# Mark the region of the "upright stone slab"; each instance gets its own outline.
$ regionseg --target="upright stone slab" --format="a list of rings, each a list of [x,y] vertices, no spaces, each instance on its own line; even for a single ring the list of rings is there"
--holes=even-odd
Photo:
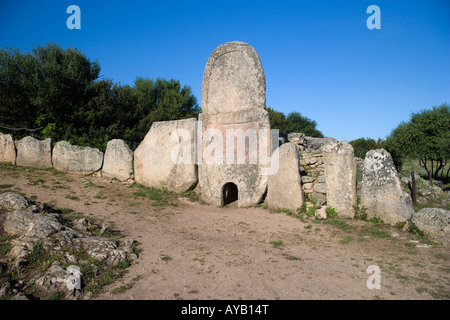
[[[265,75],[259,57],[254,48],[243,42],[234,41],[223,44],[214,50],[210,56],[205,67],[202,86],[202,113],[209,114],[226,113],[247,110],[252,110],[256,108],[264,109],[266,100],[265,93]]]
[[[59,171],[67,172],[84,173],[84,174],[91,173],[98,171],[102,168],[103,160],[103,152],[96,148],[87,147],[72,145],[66,141],[60,141],[55,144],[52,159],[54,168]]]
[[[197,167],[194,161],[195,118],[181,120],[154,122],[144,139],[136,149],[134,153],[134,174],[136,183],[159,188],[165,188],[177,192],[185,192],[195,187],[198,180],[197,171]]]
[[[9,162],[13,164],[15,164],[16,160],[16,152],[14,144],[14,141],[11,135],[7,134],[4,134],[0,133],[0,162]]]
[[[328,144],[323,147],[322,152],[324,156],[324,163],[326,187],[327,205],[333,207],[339,215],[339,217],[350,218],[354,218],[354,212],[353,205],[356,205],[357,201],[356,188],[356,164],[354,158],[354,154],[353,147],[348,143],[344,141],[340,141]]]
[[[229,200],[227,196],[229,188],[235,189],[239,208],[258,204],[262,199],[267,189],[267,175],[262,174],[263,169],[270,166],[270,121],[265,106],[265,77],[259,57],[255,50],[248,44],[241,42],[228,42],[216,48],[210,56],[205,67],[202,86],[202,112],[199,116],[198,136],[197,140],[199,171],[199,186],[202,201],[219,206],[226,204]],[[265,154],[267,161],[260,161]]]
[[[102,175],[108,177],[112,178],[116,178],[123,181],[130,179],[133,173],[132,166],[133,156],[133,152],[123,140],[119,139],[114,139],[109,141],[106,148],[102,170]]]
[[[45,169],[52,167],[52,160],[51,139],[49,138],[45,140],[38,140],[30,136],[27,136],[20,140],[15,142],[16,148],[17,150],[16,165],[21,166],[25,166]]]
[[[386,150],[380,149],[367,151],[364,163],[361,193],[361,207],[366,208],[368,218],[375,217],[379,217],[385,222],[394,225],[400,222],[406,222],[412,217],[413,209],[411,199],[407,193],[402,189],[400,181],[391,156]]]
[[[298,148],[294,143],[289,142],[280,146],[276,152],[279,152],[279,168],[277,173],[269,176],[268,185],[267,198],[266,198],[268,207],[272,209],[289,209],[295,211],[304,203],[304,194],[301,184],[300,167],[299,160],[300,160]]]

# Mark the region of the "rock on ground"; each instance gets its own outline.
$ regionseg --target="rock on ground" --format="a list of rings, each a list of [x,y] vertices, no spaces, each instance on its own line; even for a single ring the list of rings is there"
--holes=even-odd
[[[294,144],[289,142],[282,145],[278,148],[279,156],[279,168],[276,174],[269,176],[268,183],[267,203],[269,208],[274,209],[282,209],[297,210],[304,202],[304,195],[301,183],[299,159],[299,152],[297,146]]]
[[[103,162],[103,153],[96,148],[78,146],[72,145],[66,141],[60,141],[55,144],[52,159],[54,168],[59,171],[69,172],[90,173],[95,172],[101,169]]]
[[[357,200],[356,189],[356,165],[354,157],[353,147],[348,143],[344,141],[339,141],[334,143],[328,144],[323,147],[324,162],[326,182],[327,205],[333,207],[338,213],[340,217],[353,218],[355,214],[354,212],[353,205],[356,205]]]
[[[424,235],[432,239],[446,244],[450,244],[450,211],[444,209],[438,208],[424,208],[418,212],[413,214],[412,218],[412,222],[418,229],[424,233]]]
[[[394,165],[391,155],[385,149],[379,149],[375,150],[370,150],[365,156],[361,192],[361,207],[366,209],[368,218],[377,217],[381,219],[386,223],[394,225],[398,223],[407,222],[411,217],[413,212],[412,202],[410,196],[402,189],[401,182]]]
[[[118,139],[114,139],[109,141],[106,148],[102,170],[102,175],[112,178],[116,178],[122,181],[125,181],[131,178],[133,173],[132,166],[133,156],[133,152],[123,140]]]
[[[52,167],[52,160],[51,139],[42,140],[38,140],[30,136],[27,136],[22,139],[15,142],[15,145],[17,150],[16,165],[21,166],[40,168],[44,169]]]
[[[134,153],[134,159],[135,163],[134,170],[135,182],[143,185],[160,188],[166,188],[169,190],[182,193],[192,189],[196,185],[198,180],[197,173],[197,167],[194,161],[194,148],[195,118],[181,120],[154,122],[144,139],[136,149]]]
[[[4,134],[0,133],[0,162],[9,162],[13,164],[15,164],[16,160],[16,152],[15,148],[14,141],[11,135],[7,134]]]

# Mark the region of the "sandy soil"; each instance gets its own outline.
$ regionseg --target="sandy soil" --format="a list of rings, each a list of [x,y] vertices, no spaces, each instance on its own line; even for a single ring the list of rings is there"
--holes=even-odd
[[[135,196],[136,188],[100,177],[78,175],[53,171],[1,166],[0,171],[0,191],[11,190],[20,192],[36,201],[47,203],[56,208],[70,208],[100,222],[109,223],[114,229],[139,242],[141,251],[138,262],[134,263],[124,277],[105,289],[96,299],[190,299],[408,299],[450,299],[450,247],[436,245],[415,247],[422,242],[413,234],[388,226],[356,220],[345,220],[344,229],[325,221],[309,219],[302,221],[284,213],[275,213],[262,207],[238,208],[235,204],[221,208],[190,201],[184,197],[173,195],[173,203],[162,206],[152,206],[153,200]],[[366,272],[371,265],[379,266],[381,289],[368,289],[366,281],[372,274]]]

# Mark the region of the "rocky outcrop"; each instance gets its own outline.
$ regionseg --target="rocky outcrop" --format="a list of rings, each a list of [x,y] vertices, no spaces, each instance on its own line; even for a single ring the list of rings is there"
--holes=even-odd
[[[13,164],[15,164],[16,160],[16,152],[14,142],[12,136],[8,134],[4,134],[0,133],[0,162],[9,162]]]
[[[267,198],[266,198],[268,207],[272,209],[287,209],[295,211],[304,203],[304,195],[301,183],[298,148],[292,143],[286,143],[278,148],[279,156],[279,168],[276,174],[269,176]]]
[[[33,167],[38,168],[44,169],[52,167],[52,160],[51,139],[42,140],[38,140],[28,135],[27,137],[15,142],[15,144],[17,151],[16,161],[16,165],[21,166]]]
[[[356,165],[354,157],[353,147],[348,143],[344,141],[339,141],[334,143],[328,144],[323,147],[324,160],[325,168],[326,184],[327,206],[333,207],[338,213],[340,217],[353,218],[355,213],[353,207],[357,203],[356,186]]]
[[[13,192],[6,192],[2,194],[0,194],[0,208],[2,208],[5,210],[10,211],[20,209],[25,209],[29,207],[35,203],[23,195]]]
[[[424,235],[432,239],[440,242],[446,244],[450,245],[450,211],[444,209],[438,208],[424,208],[418,212],[413,214],[411,221]]]
[[[177,192],[185,192],[196,186],[198,180],[197,173],[197,167],[194,161],[194,152],[195,118],[171,121],[154,122],[144,139],[136,149],[134,153],[134,175],[136,183],[151,187],[164,188]]]
[[[364,162],[363,174],[361,192],[361,207],[365,208],[368,218],[377,217],[387,223],[394,225],[402,222],[406,222],[411,218],[413,211],[412,202],[410,197],[402,188],[401,183],[393,162],[391,155],[384,149],[378,149],[367,152]]]
[[[132,167],[133,157],[133,152],[123,140],[118,139],[114,139],[108,142],[105,153],[104,158],[102,170],[102,175],[111,178],[116,178],[121,181],[125,181],[131,178],[133,173]]]
[[[78,146],[72,145],[66,141],[61,141],[56,143],[53,152],[52,161],[53,159],[53,167],[57,170],[66,172],[91,173],[98,171],[102,168],[103,160],[103,153],[96,148]]]
[[[323,147],[329,144],[331,144],[337,142],[337,140],[333,138],[321,138],[305,136],[304,140],[305,142],[305,149],[309,152],[322,152]]]
[[[37,204],[25,197],[10,193],[0,195],[0,202],[2,209],[9,211],[1,226],[3,231],[14,237],[11,241],[11,248],[5,257],[8,261],[5,268],[12,270],[18,270],[29,264],[34,251],[39,247],[50,255],[56,255],[60,257],[46,271],[37,274],[33,280],[35,284],[50,292],[62,291],[67,293],[69,289],[67,285],[67,278],[72,273],[63,266],[68,264],[81,265],[88,263],[87,259],[94,259],[96,271],[102,264],[106,269],[123,262],[129,262],[138,258],[133,249],[134,240],[114,240],[74,229],[68,226],[59,213],[54,212],[44,204]],[[0,291],[12,291],[5,285]],[[90,229],[99,229],[99,226],[90,225]],[[75,252],[85,252],[85,254],[72,254]]]

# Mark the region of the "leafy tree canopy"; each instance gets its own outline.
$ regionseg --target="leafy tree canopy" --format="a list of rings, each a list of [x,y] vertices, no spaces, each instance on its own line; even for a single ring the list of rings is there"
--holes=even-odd
[[[51,138],[56,141],[67,140],[73,144],[94,146],[104,150],[108,141],[115,138],[124,139],[133,150],[140,143],[154,121],[173,120],[197,116],[200,110],[189,86],[183,86],[176,80],[137,78],[132,86],[115,84],[110,79],[99,79],[100,66],[97,61],[91,61],[82,52],[71,48],[64,50],[59,45],[51,43],[33,49],[31,53],[22,53],[12,48],[0,50],[0,131],[13,134],[17,139],[30,134],[40,139]]]
[[[433,176],[436,177],[441,169],[445,166],[450,157],[450,107],[446,103],[438,107],[434,106],[432,109],[424,110],[412,114],[409,122],[401,122],[398,127],[394,129],[386,140],[386,148],[392,155],[396,159],[408,158],[419,159],[421,164],[427,171],[431,169]]]
[[[320,131],[316,129],[317,123],[315,121],[303,116],[298,112],[291,112],[286,116],[281,112],[276,111],[269,107],[265,109],[269,112],[270,125],[272,129],[279,129],[280,133],[287,133],[296,132],[303,133],[307,136],[316,137],[324,137]]]

